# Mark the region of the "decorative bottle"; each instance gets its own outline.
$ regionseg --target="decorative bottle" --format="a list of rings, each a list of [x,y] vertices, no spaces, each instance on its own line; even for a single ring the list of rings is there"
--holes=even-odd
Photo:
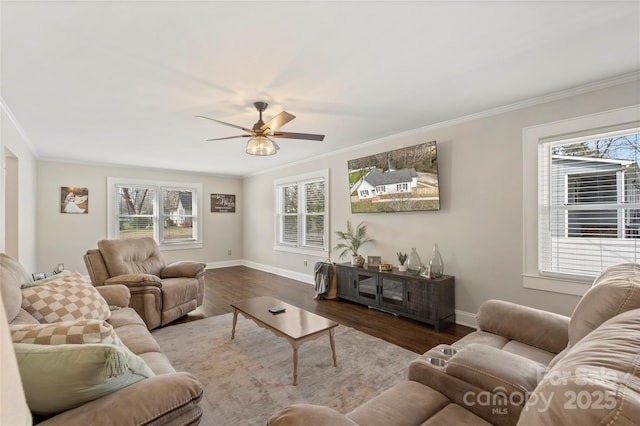
[[[433,251],[432,257],[429,261],[430,270],[430,274],[431,278],[442,278],[444,271],[444,264],[441,256],[439,250],[437,242],[434,246]]]
[[[407,271],[411,274],[416,275],[420,274],[423,265],[417,252],[416,248],[412,248],[409,258],[407,262]]]

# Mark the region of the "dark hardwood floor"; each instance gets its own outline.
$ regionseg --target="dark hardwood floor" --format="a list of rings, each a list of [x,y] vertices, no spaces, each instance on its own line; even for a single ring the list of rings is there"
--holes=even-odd
[[[294,280],[242,266],[208,270],[206,274],[204,304],[195,311],[171,324],[191,321],[232,312],[230,303],[248,298],[260,296],[271,296],[288,303],[333,320],[339,323],[387,341],[420,354],[441,343],[452,343],[474,330],[465,326],[453,325],[437,334],[432,327],[409,319],[399,317],[347,301],[327,300],[314,300],[314,286]]]

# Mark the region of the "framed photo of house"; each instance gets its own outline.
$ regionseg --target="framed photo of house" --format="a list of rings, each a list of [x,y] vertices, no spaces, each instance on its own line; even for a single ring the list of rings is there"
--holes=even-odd
[[[348,161],[350,203],[352,213],[367,213],[440,210],[438,163],[436,140],[417,145],[372,155]]]
[[[381,263],[381,256],[368,256],[367,259],[367,264],[368,268],[373,268],[378,269]]]
[[[60,213],[83,214],[88,214],[88,188],[84,187],[73,187],[69,186],[67,187],[61,187],[60,194]]]
[[[211,194],[211,212],[224,213],[235,213],[236,209],[236,198],[235,194]]]

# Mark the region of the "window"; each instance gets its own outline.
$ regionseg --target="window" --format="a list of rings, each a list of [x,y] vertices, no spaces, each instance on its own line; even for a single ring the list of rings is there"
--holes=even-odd
[[[319,256],[328,256],[328,174],[328,169],[317,172],[295,177],[277,180],[275,184],[276,212],[276,233],[274,249],[295,252]]]
[[[108,228],[109,238],[120,239],[151,237],[157,241],[161,248],[197,248],[202,247],[201,232],[198,220],[200,216],[201,195],[202,191],[200,184],[192,184],[146,181],[115,178],[108,178],[109,212],[109,221]]]
[[[539,147],[539,186],[541,214],[539,218],[540,272],[595,277],[606,267],[619,263],[633,262],[637,261],[640,199],[640,170],[639,165],[640,135],[632,131],[597,135],[593,137],[542,143]]]
[[[596,114],[525,128],[523,134],[523,156],[524,256],[523,287],[577,295],[583,295],[596,276],[607,267],[619,263],[640,261],[640,110],[637,105]]]

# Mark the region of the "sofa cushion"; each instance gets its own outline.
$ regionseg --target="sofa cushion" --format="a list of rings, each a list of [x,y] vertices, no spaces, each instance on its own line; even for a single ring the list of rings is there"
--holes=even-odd
[[[28,343],[46,345],[73,344],[102,343],[108,344],[123,345],[121,341],[110,324],[102,320],[79,320],[75,321],[66,321],[49,324],[36,324],[10,325],[9,327],[13,343]]]
[[[569,344],[574,345],[593,330],[609,319],[619,314],[633,309],[640,308],[640,265],[634,264],[620,264],[608,268],[595,280],[593,285],[580,300],[571,317],[569,328]]]
[[[359,425],[342,414],[328,407],[305,404],[294,404],[283,409],[269,418],[267,422],[267,426],[295,426],[302,425],[325,426],[357,426]]]
[[[432,426],[455,425],[491,426],[492,424],[457,404],[449,404],[431,417],[419,426]]]
[[[108,304],[95,288],[78,273],[71,273],[50,281],[44,284],[22,289],[22,307],[42,323],[49,323],[81,319],[95,319],[106,320],[110,318],[111,314]]]
[[[132,353],[125,347],[102,344],[70,345],[40,345],[17,343],[14,347],[27,402],[32,412],[41,415],[52,415],[81,405],[87,402],[109,394],[155,375],[141,358]]]
[[[376,426],[409,425],[419,425],[450,403],[449,399],[442,394],[422,384],[412,381],[405,381],[396,385],[347,414],[348,417],[359,425]]]

